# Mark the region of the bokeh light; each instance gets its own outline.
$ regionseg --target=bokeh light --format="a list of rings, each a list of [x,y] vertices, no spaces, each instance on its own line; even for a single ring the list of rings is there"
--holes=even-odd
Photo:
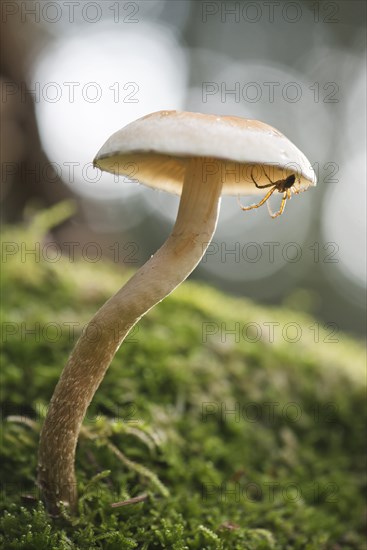
[[[336,266],[351,283],[363,288],[366,281],[366,258],[365,253],[367,248],[366,237],[367,233],[366,220],[366,206],[367,202],[366,185],[366,172],[365,153],[360,150],[344,161],[340,174],[340,182],[326,194],[323,207],[322,224],[325,241],[335,244],[336,256]],[[330,269],[330,264],[325,264],[328,277],[333,280],[348,297],[355,299],[355,292],[352,292],[350,284],[335,277],[335,267]]]
[[[122,32],[110,22],[96,28],[80,27],[78,34],[64,34],[37,59],[32,78],[32,88],[38,87],[40,91],[40,100],[36,105],[38,121],[43,145],[51,161],[56,163],[62,171],[65,180],[77,193],[102,199],[121,196],[122,192],[137,192],[139,186],[125,186],[124,179],[101,173],[92,167],[91,163],[97,151],[110,134],[133,120],[150,112],[166,108],[171,109],[182,109],[186,89],[187,65],[184,51],[179,45],[173,33],[169,28],[150,23],[130,26]]]

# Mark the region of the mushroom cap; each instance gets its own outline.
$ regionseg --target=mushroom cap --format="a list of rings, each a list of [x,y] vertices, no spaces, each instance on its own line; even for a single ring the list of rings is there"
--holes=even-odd
[[[148,186],[180,195],[182,190],[187,163],[193,157],[205,157],[208,162],[207,166],[208,174],[220,169],[223,183],[223,195],[262,194],[265,190],[258,189],[253,182],[251,173],[258,185],[270,184],[265,172],[273,182],[283,179],[292,174],[296,174],[295,189],[301,191],[316,183],[316,177],[311,164],[300,150],[288,139],[276,129],[260,121],[232,116],[210,115],[190,112],[168,111],[159,111],[140,118],[124,127],[112,135],[101,148],[94,160],[94,166],[111,173],[124,175]]]

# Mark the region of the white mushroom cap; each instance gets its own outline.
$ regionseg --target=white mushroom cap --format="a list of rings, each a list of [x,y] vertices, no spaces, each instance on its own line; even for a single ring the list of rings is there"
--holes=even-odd
[[[148,186],[180,195],[188,160],[193,157],[203,157],[208,159],[208,170],[220,170],[223,183],[223,195],[260,194],[264,192],[256,187],[251,177],[251,172],[258,185],[270,184],[263,171],[274,181],[283,179],[292,174],[296,174],[295,188],[303,191],[311,185],[316,185],[316,177],[311,164],[302,152],[288,139],[276,129],[260,121],[232,116],[221,116],[187,112],[169,111],[159,111],[143,117],[129,124],[112,135],[99,151],[94,161],[94,165],[106,171],[131,177]],[[221,162],[210,165],[215,158]]]

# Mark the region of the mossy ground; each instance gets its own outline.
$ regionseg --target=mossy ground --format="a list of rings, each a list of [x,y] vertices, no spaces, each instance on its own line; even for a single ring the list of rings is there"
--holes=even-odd
[[[119,350],[90,408],[78,446],[76,466],[79,494],[79,517],[52,520],[45,511],[35,485],[37,446],[40,426],[59,374],[78,335],[93,313],[128,277],[115,266],[100,263],[70,262],[66,257],[53,263],[42,258],[21,257],[21,242],[29,247],[42,240],[47,220],[41,217],[29,228],[13,228],[4,234],[3,242],[19,245],[19,252],[2,257],[2,314],[3,318],[2,391],[3,414],[1,539],[3,548],[10,549],[182,549],[364,549],[364,414],[363,347],[344,335],[319,326],[314,319],[289,310],[264,308],[242,299],[231,298],[203,285],[185,283],[143,319]],[[143,494],[144,501],[115,508],[111,504]],[[295,336],[298,326],[302,330],[297,342],[290,342]],[[269,323],[275,323],[273,339]]]

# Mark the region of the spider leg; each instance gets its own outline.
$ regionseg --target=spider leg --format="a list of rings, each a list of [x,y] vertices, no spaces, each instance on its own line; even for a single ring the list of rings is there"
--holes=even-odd
[[[279,211],[274,214],[271,215],[271,216],[273,219],[281,215],[283,212],[284,211],[288,196],[288,194],[286,191],[283,195],[283,197]]]
[[[265,170],[265,168],[263,165],[263,171],[266,177],[271,184],[274,184],[270,178],[267,174]]]
[[[294,186],[291,187],[291,192],[294,194],[298,194],[303,192],[307,190],[307,188],[301,188],[301,175],[302,174],[298,173],[297,182],[298,180],[298,188],[297,188]]]
[[[276,189],[275,185],[263,198],[259,203],[251,205],[247,207],[243,206],[240,201],[239,197],[238,196],[238,201],[241,209],[244,211],[251,210],[257,208],[258,208],[264,204],[266,202]]]
[[[271,210],[270,203],[270,201],[267,202],[267,205],[268,211],[271,217],[273,218],[277,217],[282,214],[283,210],[284,211],[286,200],[291,198],[291,196],[292,188],[290,188],[285,191],[283,195],[283,198],[279,212],[275,213]],[[284,206],[283,204],[284,201]]]
[[[269,200],[266,202],[267,206],[268,212],[271,217],[273,217],[274,214],[272,210],[271,211],[270,200]]]
[[[272,186],[274,185],[273,181],[272,183],[269,177],[265,174],[270,182],[269,184],[263,185],[258,185],[253,176],[253,167],[251,170],[251,178],[257,188],[261,189],[263,188],[267,188]]]
[[[300,189],[302,188],[297,189],[293,187],[291,188],[291,192],[295,194],[299,194],[306,191],[307,189],[308,188],[304,188]]]

